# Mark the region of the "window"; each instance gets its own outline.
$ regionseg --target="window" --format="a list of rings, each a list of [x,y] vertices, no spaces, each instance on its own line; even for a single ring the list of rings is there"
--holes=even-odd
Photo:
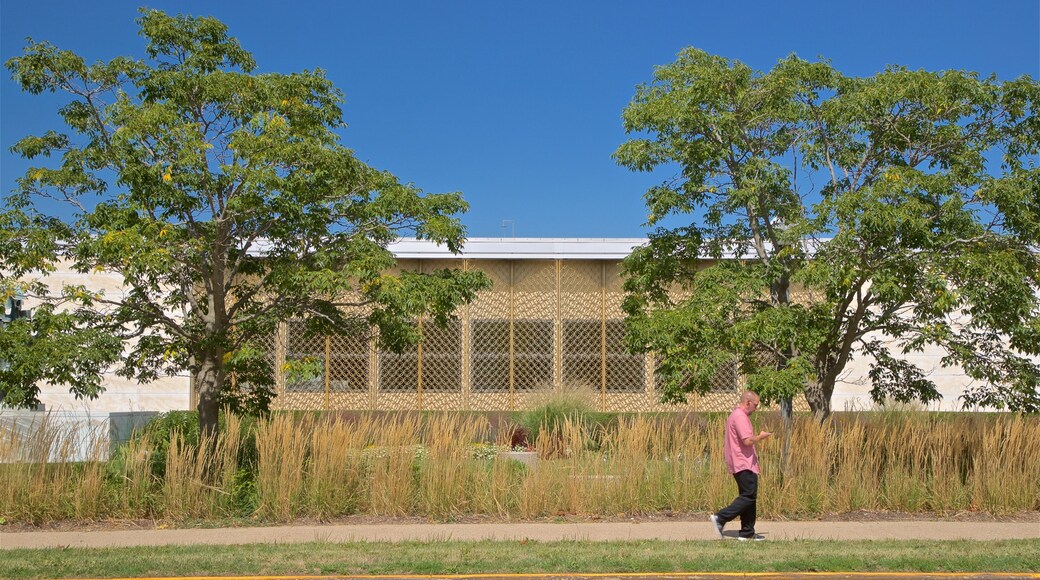
[[[329,361],[329,389],[333,392],[356,392],[368,390],[369,359],[367,338],[362,336],[334,336],[330,338]]]
[[[305,323],[301,320],[288,321],[288,327],[286,349],[286,362],[292,364],[292,369],[287,373],[285,381],[285,392],[290,393],[324,392],[325,362],[325,336],[305,335]]]
[[[739,392],[744,388],[738,363],[735,361],[729,361],[722,364],[718,370],[712,375],[710,381],[711,383],[710,392],[717,393],[735,393]],[[655,387],[659,392],[663,387],[663,380],[659,373],[655,373]],[[660,366],[661,357],[657,355],[655,364]]]
[[[328,337],[321,335],[305,336],[305,324],[301,319],[288,322],[286,361],[292,363],[295,368],[286,377],[285,392],[324,392],[326,387],[326,372],[328,372],[328,388],[330,392],[349,392],[366,391],[368,387],[368,343],[366,337],[355,335],[339,335]]]
[[[431,322],[424,324],[423,331],[424,339],[422,345],[422,387],[424,391],[435,391],[452,392],[461,390],[461,324],[457,321],[453,321],[443,328]]]
[[[513,372],[513,385],[515,390],[532,390],[540,386],[551,385],[553,378],[553,325],[551,320],[514,320],[513,325],[513,348],[512,352]],[[507,391],[509,387],[510,367],[510,325],[508,320],[502,319],[476,320],[472,322],[472,356],[473,368],[472,391],[479,392]]]
[[[424,391],[457,391],[461,389],[461,327],[457,321],[452,321],[444,329],[432,322],[423,324],[422,361],[422,387]],[[379,352],[380,376],[380,390],[390,392],[417,392],[419,385],[419,348],[412,347],[399,354],[388,352]]]
[[[565,320],[564,325],[564,350],[563,354],[564,382],[571,384],[583,384],[599,389],[604,386],[607,391],[622,392],[640,392],[644,390],[644,378],[645,368],[643,355],[630,355],[625,348],[623,340],[625,329],[622,321],[608,321],[604,324],[597,320]]]

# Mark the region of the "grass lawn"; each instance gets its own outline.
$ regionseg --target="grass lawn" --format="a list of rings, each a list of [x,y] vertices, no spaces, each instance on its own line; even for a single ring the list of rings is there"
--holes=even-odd
[[[92,549],[70,548],[23,550],[0,550],[0,578],[92,578],[221,575],[282,575],[419,574],[609,572],[810,572],[814,571],[907,572],[1040,572],[1040,539],[989,541],[774,541],[747,543],[710,541],[556,542],[513,541],[509,542],[378,542],[281,544],[256,544],[236,546],[178,546]]]

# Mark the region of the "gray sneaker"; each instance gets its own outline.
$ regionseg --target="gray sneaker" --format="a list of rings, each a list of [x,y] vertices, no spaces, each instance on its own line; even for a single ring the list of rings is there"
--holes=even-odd
[[[754,535],[749,537],[739,536],[738,539],[740,541],[763,541],[767,539],[764,536],[759,534]]]
[[[716,532],[719,539],[724,539],[723,530],[725,525],[719,521],[717,515],[711,514],[709,518]]]

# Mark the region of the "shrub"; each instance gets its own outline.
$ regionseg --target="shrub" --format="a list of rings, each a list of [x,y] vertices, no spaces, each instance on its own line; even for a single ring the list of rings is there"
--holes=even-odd
[[[538,444],[539,440],[558,441],[562,436],[565,425],[570,423],[593,435],[585,444],[586,448],[595,449],[599,447],[602,429],[609,421],[609,414],[595,412],[590,402],[595,394],[586,386],[564,385],[560,390],[547,389],[536,395],[534,403],[530,409],[517,414],[515,420],[519,427],[514,432],[514,438],[526,435],[528,444]]]
[[[522,425],[511,425],[509,428],[508,445],[509,449],[514,451],[521,450],[527,450],[532,448],[534,441],[530,430],[526,427]]]
[[[148,443],[146,447],[151,450],[150,462],[153,475],[159,478],[164,477],[167,463],[171,437],[175,434],[179,434],[184,444],[194,446],[198,445],[200,434],[200,426],[197,412],[191,411],[173,411],[159,414],[142,429],[138,436],[145,439]]]
[[[144,440],[143,448],[149,450],[152,474],[158,478],[164,478],[171,438],[175,434],[180,435],[182,444],[195,447],[199,444],[200,434],[200,426],[197,411],[171,411],[158,415],[136,434],[135,438]],[[237,460],[241,467],[251,471],[256,469],[256,430],[259,419],[255,417],[236,415],[242,442]],[[227,409],[220,414],[219,422],[221,433],[228,427]],[[113,458],[121,462],[128,445],[123,445],[114,452]]]

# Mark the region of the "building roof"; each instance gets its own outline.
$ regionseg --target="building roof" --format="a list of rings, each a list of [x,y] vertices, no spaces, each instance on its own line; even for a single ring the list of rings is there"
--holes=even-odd
[[[626,258],[635,247],[645,244],[648,240],[644,238],[468,238],[461,254],[453,254],[444,246],[439,246],[432,242],[419,240],[401,240],[387,246],[398,259],[572,259],[597,260],[616,260]]]
[[[452,254],[446,246],[425,240],[403,239],[391,243],[386,247],[399,259],[467,259],[528,260],[547,259],[596,260],[621,260],[630,255],[634,249],[649,242],[647,238],[468,238],[459,254]],[[269,249],[266,240],[258,240],[249,251],[255,255],[265,255]],[[805,249],[811,257],[822,240],[806,240]],[[738,259],[751,259],[756,258],[752,250],[745,251]],[[725,260],[739,257],[732,250],[723,254]]]

